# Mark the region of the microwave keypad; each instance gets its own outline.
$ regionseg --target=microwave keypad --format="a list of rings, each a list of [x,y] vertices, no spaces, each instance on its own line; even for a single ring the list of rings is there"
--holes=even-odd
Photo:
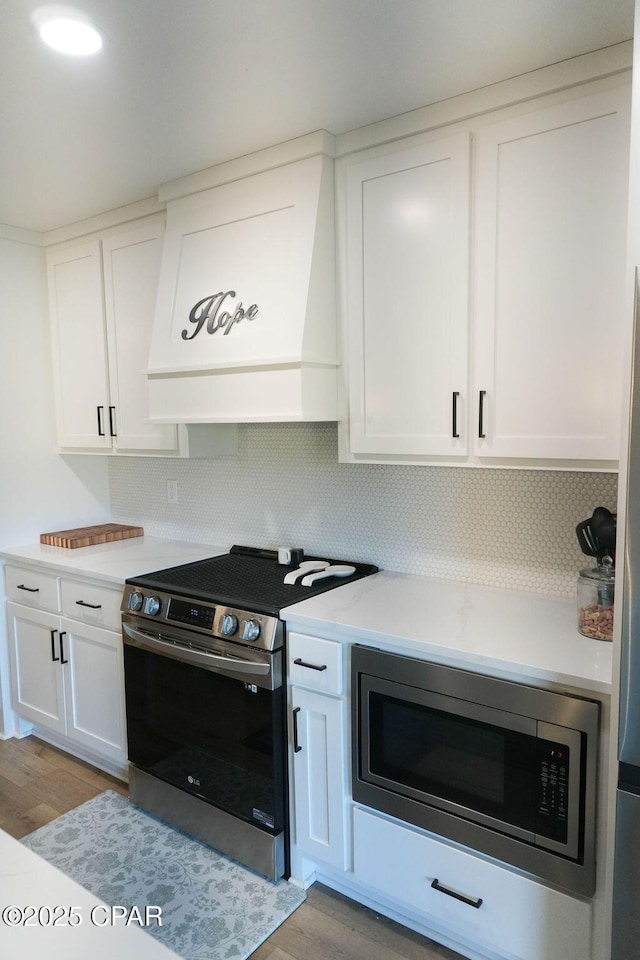
[[[566,745],[538,740],[538,799],[536,833],[561,843],[567,843],[567,829],[569,749]]]

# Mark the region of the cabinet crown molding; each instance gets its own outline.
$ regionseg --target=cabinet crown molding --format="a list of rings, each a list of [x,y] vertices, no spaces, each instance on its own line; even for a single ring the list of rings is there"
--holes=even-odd
[[[335,157],[336,139],[330,132],[319,130],[302,136],[219,164],[160,186],[159,197],[161,201],[167,202],[280,167],[319,155],[331,158]]]
[[[633,63],[633,41],[627,40],[611,46],[562,61],[480,88],[357,128],[336,137],[336,158],[370,147],[416,134],[423,133],[509,107],[596,81],[601,81],[630,74]]]

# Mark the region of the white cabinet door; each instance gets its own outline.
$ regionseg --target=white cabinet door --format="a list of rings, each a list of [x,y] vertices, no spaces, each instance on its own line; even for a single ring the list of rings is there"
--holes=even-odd
[[[108,426],[109,400],[102,283],[102,258],[98,240],[76,246],[48,250],[47,257],[52,353],[58,442],[61,447],[92,449],[111,449]]]
[[[346,744],[347,736],[346,707],[341,700],[293,687],[291,693],[293,715],[295,843],[300,851],[312,859],[344,869],[348,866],[346,807],[346,798],[348,777]]]
[[[480,457],[615,460],[619,457],[619,437],[624,299],[629,117],[626,91],[609,91],[482,128],[476,140],[475,335],[474,412],[483,404],[483,417],[475,419],[475,451]]]
[[[377,148],[347,160],[344,171],[345,249],[343,256],[343,321],[346,326],[349,387],[349,449],[352,454],[465,455],[467,448],[466,414],[468,318],[469,134],[459,134],[438,141],[412,138],[401,148]]]
[[[6,604],[10,643],[12,706],[20,716],[34,723],[57,733],[65,733],[65,699],[60,649],[59,618],[55,615],[10,602]]]
[[[117,449],[138,450],[177,450],[177,430],[175,425],[149,423],[149,409],[147,379],[143,372],[147,368],[165,224],[154,223],[102,240],[111,404],[109,410],[109,424],[114,435],[114,445]]]
[[[70,740],[78,742],[106,758],[124,763],[126,759],[126,736],[122,640],[121,634],[62,618],[62,638],[66,691],[66,732]]]
[[[147,379],[143,372],[147,367],[157,288],[164,224],[153,222],[85,243],[50,249],[47,254],[53,370],[56,405],[58,446],[65,451],[189,456],[192,452],[187,428],[178,429],[174,424],[152,424],[149,420]],[[218,452],[212,440],[208,438],[200,453],[195,455],[214,455]]]

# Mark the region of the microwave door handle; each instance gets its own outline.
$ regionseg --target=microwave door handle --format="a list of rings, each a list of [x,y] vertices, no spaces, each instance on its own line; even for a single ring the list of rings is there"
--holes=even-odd
[[[220,673],[226,671],[249,676],[267,676],[272,669],[271,664],[246,661],[181,647],[123,623],[123,631],[126,637],[133,641],[134,645],[149,652],[172,657],[194,665],[209,666],[215,666]]]

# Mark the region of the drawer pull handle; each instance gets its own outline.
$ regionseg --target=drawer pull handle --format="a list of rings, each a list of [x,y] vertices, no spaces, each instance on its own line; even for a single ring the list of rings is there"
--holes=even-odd
[[[321,672],[327,669],[327,665],[317,665],[309,663],[304,661],[300,658],[297,658],[293,661],[295,665],[298,665],[310,669]]]
[[[76,605],[78,605],[92,609],[101,609],[102,604],[93,604],[87,603],[81,600],[77,601],[76,600]]]
[[[434,878],[431,883],[432,888],[442,893],[452,897],[475,908],[479,908],[483,902],[482,898],[469,897],[454,889],[441,884],[437,878]]]
[[[39,588],[30,588],[23,584],[19,584],[21,585],[17,585],[17,589],[33,593],[39,592]]]
[[[60,657],[56,656],[55,645],[55,637],[58,632],[57,629],[53,629],[50,631],[51,637],[51,656],[52,662],[58,662],[60,659]]]
[[[66,635],[66,631],[61,631],[59,635],[60,643],[60,660],[61,664],[65,664],[69,661],[64,657],[63,637]]]
[[[298,731],[297,716],[301,709],[298,707],[293,709],[293,723],[294,745],[294,753],[300,752],[302,748],[298,741]]]

